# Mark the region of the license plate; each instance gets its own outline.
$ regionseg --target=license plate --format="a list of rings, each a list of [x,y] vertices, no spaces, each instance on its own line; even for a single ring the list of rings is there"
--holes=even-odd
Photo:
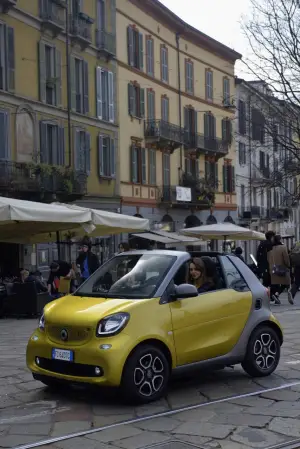
[[[52,359],[64,361],[73,362],[74,360],[74,355],[73,351],[60,349],[54,349],[56,348],[52,349]]]

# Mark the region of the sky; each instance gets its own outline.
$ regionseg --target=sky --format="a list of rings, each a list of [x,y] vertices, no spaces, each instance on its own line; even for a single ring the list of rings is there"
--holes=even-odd
[[[248,47],[246,38],[244,37],[240,24],[242,16],[250,14],[250,0],[161,0],[162,3],[189,24],[215,39],[246,56]],[[236,74],[245,76],[242,63],[237,63],[236,68]]]

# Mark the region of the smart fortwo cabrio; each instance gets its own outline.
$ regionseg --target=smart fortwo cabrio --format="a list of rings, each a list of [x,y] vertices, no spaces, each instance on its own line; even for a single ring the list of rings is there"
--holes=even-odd
[[[268,376],[277,368],[283,336],[280,324],[270,311],[268,291],[259,281],[245,263],[235,256],[215,253],[210,254],[215,264],[215,290],[200,294],[194,286],[186,283],[191,255],[186,252],[159,250],[154,251],[134,251],[117,255],[100,267],[75,293],[49,303],[45,308],[37,329],[30,338],[27,349],[27,364],[34,378],[49,386],[57,386],[62,383],[120,387],[125,397],[131,401],[146,402],[156,400],[165,394],[171,372],[187,367],[212,368],[221,368],[239,363],[250,376]]]

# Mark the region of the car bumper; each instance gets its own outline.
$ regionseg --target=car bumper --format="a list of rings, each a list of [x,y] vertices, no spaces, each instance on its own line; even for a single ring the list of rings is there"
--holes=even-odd
[[[43,331],[36,330],[32,335],[28,343],[26,357],[27,365],[35,378],[49,377],[55,379],[72,383],[89,384],[103,386],[119,386],[121,381],[123,368],[127,358],[132,349],[130,343],[130,337],[123,333],[117,335],[112,338],[94,338],[85,344],[80,346],[74,346],[65,344],[61,345],[52,342]],[[56,361],[52,359],[52,348],[65,349],[73,351],[74,357],[74,362],[66,362]]]

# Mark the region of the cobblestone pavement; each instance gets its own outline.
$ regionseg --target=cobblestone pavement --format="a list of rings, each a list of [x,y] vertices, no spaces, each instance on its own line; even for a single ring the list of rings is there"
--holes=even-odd
[[[25,365],[25,354],[27,339],[37,324],[37,320],[0,320],[0,448],[9,448],[46,440],[50,438],[103,427],[108,428],[82,437],[69,439],[40,447],[56,449],[82,449],[138,449],[157,444],[156,449],[190,449],[194,447],[227,449],[256,448],[266,448],[296,438],[300,437],[300,294],[297,306],[289,306],[285,298],[282,305],[274,307],[274,311],[283,325],[285,333],[285,342],[283,346],[281,362],[276,373],[267,378],[252,380],[238,367],[205,374],[197,372],[171,382],[167,397],[161,401],[145,406],[134,407],[121,405],[116,392],[99,391],[97,395],[84,390],[73,390],[54,393],[33,380]],[[298,381],[299,385],[267,392],[255,396],[231,399],[222,402],[209,404],[211,401],[283,386]],[[163,416],[116,426],[115,424],[156,414],[173,411]],[[176,413],[177,409],[198,405],[198,407]],[[186,447],[179,442],[190,443]]]

